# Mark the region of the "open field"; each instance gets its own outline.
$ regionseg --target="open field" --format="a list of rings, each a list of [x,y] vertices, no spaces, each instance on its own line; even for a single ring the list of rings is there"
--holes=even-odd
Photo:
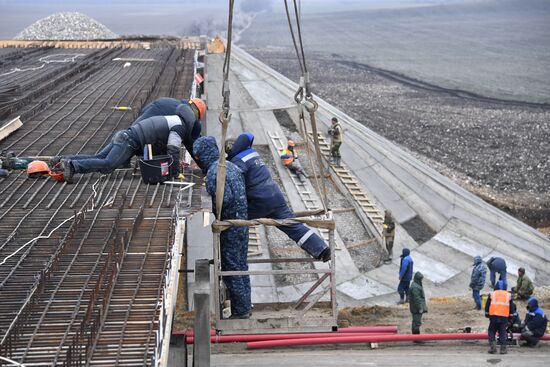
[[[348,60],[398,72],[417,79],[452,89],[458,89],[498,98],[544,103],[550,103],[550,6],[550,2],[542,0],[506,0],[404,9],[371,10],[314,14],[302,13],[302,27],[306,52],[319,52]],[[286,17],[265,13],[259,15],[251,27],[243,33],[240,41],[242,46],[259,47],[292,48]]]
[[[479,16],[465,10],[451,18],[450,6],[429,11],[425,8],[379,12],[380,17],[368,23],[381,32],[375,24],[386,22],[384,38],[360,38],[360,32],[345,31],[337,36],[337,29],[324,23],[328,15],[316,15],[315,21],[309,23],[305,13],[303,22],[309,69],[315,93],[344,111],[369,128],[412,151],[423,160],[464,187],[532,225],[548,226],[550,222],[550,197],[548,190],[550,160],[550,105],[505,102],[498,99],[508,97],[499,93],[507,88],[509,92],[528,91],[523,96],[515,95],[514,99],[540,102],[543,95],[550,96],[549,57],[545,60],[527,57],[523,50],[528,44],[517,45],[518,37],[499,36],[499,42],[488,31],[476,38],[476,43],[495,42],[499,48],[477,54],[484,62],[452,62],[453,68],[444,66],[446,59],[439,56],[467,52],[470,43],[451,37],[438,37],[437,27],[427,21],[421,22],[420,12],[429,12],[422,18],[433,19],[447,9],[447,18],[439,17],[440,27],[471,31],[465,19]],[[283,25],[279,30],[283,36],[275,37],[269,32],[254,32],[254,27],[244,33],[242,41],[247,51],[293,80],[299,80],[299,69],[294,50],[286,47],[264,47],[273,44],[280,46],[286,45],[288,31]],[[416,18],[418,30],[423,27],[424,31],[411,32],[416,37],[423,36],[422,49],[395,48],[406,58],[388,58],[383,49],[376,45],[402,31],[389,29],[388,24],[399,23],[396,18],[407,18],[410,24]],[[525,21],[524,27],[536,27],[536,22],[527,26],[527,15],[544,17],[542,2],[535,2],[532,10],[517,13],[516,22]],[[499,13],[500,19],[492,19],[496,23],[510,21],[516,2],[504,2],[509,5]],[[541,39],[530,45],[533,53],[544,52],[550,54],[550,46],[542,47],[550,41]],[[449,90],[444,80],[454,77],[469,94]],[[429,47],[434,42],[446,39],[439,50]],[[275,20],[262,24],[262,28],[275,29]],[[308,41],[310,37],[324,40],[326,46]],[[319,23],[328,26],[324,29],[310,28]],[[330,22],[336,24],[340,16],[335,14]],[[541,33],[550,26],[539,24]],[[419,75],[423,70],[432,71],[426,75]],[[502,69],[505,59],[507,72]],[[471,89],[469,80],[476,82]],[[514,59],[503,57],[514,54]],[[253,46],[263,43],[262,48]]]

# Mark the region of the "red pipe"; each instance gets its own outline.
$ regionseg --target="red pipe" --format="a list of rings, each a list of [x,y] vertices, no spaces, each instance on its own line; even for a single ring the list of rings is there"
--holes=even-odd
[[[211,343],[247,342],[264,341],[270,340],[297,339],[337,337],[361,336],[384,335],[392,335],[388,333],[311,333],[292,333],[290,334],[243,334],[229,335],[211,336]],[[186,336],[186,344],[194,344],[194,336]]]
[[[395,326],[358,326],[356,327],[348,327],[338,328],[337,333],[397,333],[399,327]],[[175,331],[171,334],[175,336],[181,335],[192,336],[194,335],[194,330],[189,330],[185,331]],[[216,335],[215,330],[210,330],[210,335]],[[248,335],[265,335],[263,334],[245,334]],[[285,334],[268,334],[271,335],[287,335]],[[307,333],[310,334],[317,334],[315,333]]]
[[[410,341],[448,340],[473,340],[478,339],[485,340],[488,338],[487,333],[449,333],[445,334],[419,334],[379,335],[363,335],[339,337],[313,338],[280,340],[260,341],[247,343],[247,349],[255,349],[277,347],[301,345],[332,344],[364,343]],[[546,334],[541,340],[550,340],[550,334]]]

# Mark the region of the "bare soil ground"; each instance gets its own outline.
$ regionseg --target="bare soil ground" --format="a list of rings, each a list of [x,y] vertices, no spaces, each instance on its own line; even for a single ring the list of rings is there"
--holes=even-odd
[[[471,327],[473,332],[481,332],[486,331],[489,322],[484,316],[484,312],[475,310],[473,299],[469,296],[461,296],[459,297],[434,297],[427,301],[428,313],[423,316],[421,332],[426,333],[439,333],[462,332],[463,328],[467,326]],[[400,333],[410,333],[412,320],[408,304],[391,306],[369,306],[346,308],[339,311],[339,326],[357,326],[366,325],[370,326],[379,325],[397,325]],[[536,288],[535,295],[539,301],[539,306],[549,313],[550,307],[550,287]],[[521,320],[525,317],[526,301],[515,301]]]
[[[364,125],[410,151],[419,158],[470,191],[534,227],[550,227],[550,194],[547,189],[550,178],[550,108],[533,106],[528,104],[492,102],[454,94],[424,86],[422,82],[412,83],[388,77],[387,73],[363,64],[351,63],[336,55],[320,54],[309,54],[309,67],[314,85],[314,92],[324,99],[342,110]],[[249,49],[249,52],[292,80],[298,80],[298,66],[291,50]]]

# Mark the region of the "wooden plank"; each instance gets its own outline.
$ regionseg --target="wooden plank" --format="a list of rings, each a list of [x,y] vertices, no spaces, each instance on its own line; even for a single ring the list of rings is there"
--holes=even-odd
[[[20,121],[20,116],[17,116],[17,117],[13,119],[6,124],[1,127],[0,128],[0,141],[4,140],[6,138],[14,132],[23,126],[23,124],[21,120]]]

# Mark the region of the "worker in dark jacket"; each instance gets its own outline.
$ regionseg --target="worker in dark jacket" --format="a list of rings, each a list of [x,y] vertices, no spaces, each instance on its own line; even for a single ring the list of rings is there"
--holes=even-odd
[[[394,218],[392,217],[391,210],[387,209],[384,214],[383,231],[383,235],[385,240],[385,244],[387,252],[387,256],[384,262],[390,264],[393,257],[393,247],[395,235],[395,227],[396,229]]]
[[[254,137],[252,133],[246,132],[233,141],[229,139],[226,143],[227,159],[239,167],[244,174],[246,185],[248,208],[248,219],[265,218],[282,219],[295,218],[294,214],[287,204],[283,194],[278,186],[273,180],[268,168],[265,164],[256,150],[252,148]],[[325,261],[330,260],[330,249],[319,235],[303,224],[299,223],[286,226],[276,227],[284,232],[309,254],[315,258]]]
[[[198,115],[198,119],[204,121],[206,109],[206,105],[202,99],[198,98],[193,98],[189,100],[183,99],[182,100],[168,97],[161,97],[143,107],[136,121],[137,122],[150,117],[157,116],[175,115],[177,107],[181,104],[187,104],[195,110]]]
[[[234,226],[221,232],[220,238],[221,258],[222,271],[248,271],[247,257],[249,228],[244,226],[240,227]],[[226,179],[221,216],[220,220],[235,219],[247,219],[247,207],[245,183],[241,170],[230,162],[226,162]],[[212,199],[212,211],[216,214],[216,187],[219,153],[215,138],[207,135],[196,140],[194,144],[194,159],[206,175],[206,189]],[[251,309],[251,293],[249,276],[228,276],[223,278],[229,292],[231,303],[231,318],[249,318]]]
[[[423,276],[419,271],[414,274],[414,279],[409,291],[409,305],[410,311],[412,315],[412,334],[420,334],[420,327],[422,323],[422,314],[428,312],[425,296],[422,284]]]
[[[488,335],[490,346],[489,354],[496,354],[496,333],[498,332],[499,336],[500,350],[500,354],[507,354],[507,332],[506,332],[509,316],[517,311],[512,299],[511,294],[506,291],[506,285],[504,281],[500,280],[496,284],[494,289],[487,301],[485,307],[485,316],[489,318],[490,321],[488,329]]]
[[[548,322],[547,317],[542,309],[538,306],[538,301],[535,297],[531,297],[528,301],[527,309],[528,311],[526,314],[524,323],[522,331],[522,338],[526,341],[522,346],[528,346],[533,347],[537,345],[541,337],[545,334]]]
[[[469,287],[472,289],[472,295],[475,302],[475,310],[481,310],[481,301],[480,292],[483,288],[485,284],[486,278],[486,270],[481,257],[479,256],[475,256],[471,275],[471,279]]]
[[[490,271],[490,279],[491,285],[494,289],[496,282],[496,273],[500,274],[499,275],[499,280],[502,280],[507,288],[506,271],[506,267],[507,269],[506,263],[504,259],[500,257],[492,257],[487,261],[487,265]]]
[[[403,248],[401,257],[399,273],[399,279],[398,292],[400,296],[400,300],[397,304],[403,304],[409,300],[404,298],[407,296],[408,298],[408,293],[413,274],[413,260],[410,254],[410,250],[407,248]]]
[[[532,282],[529,277],[525,274],[525,270],[522,266],[518,270],[518,276],[517,283],[516,287],[512,287],[512,292],[516,299],[527,300],[531,297],[534,291],[534,287]]]
[[[172,160],[170,171],[171,176],[177,176],[180,170],[179,157],[181,144],[185,145],[187,150],[192,153],[193,141],[199,137],[201,131],[198,112],[188,104],[180,104],[176,109],[176,115],[150,117],[136,122],[128,129],[119,131],[114,134],[112,141],[97,154],[93,155],[79,155],[56,157],[51,162],[61,161],[64,178],[67,183],[72,183],[74,173],[86,173],[95,172],[108,173],[128,163],[134,155],[142,155],[145,146],[151,143],[153,156],[167,154],[171,156]]]

